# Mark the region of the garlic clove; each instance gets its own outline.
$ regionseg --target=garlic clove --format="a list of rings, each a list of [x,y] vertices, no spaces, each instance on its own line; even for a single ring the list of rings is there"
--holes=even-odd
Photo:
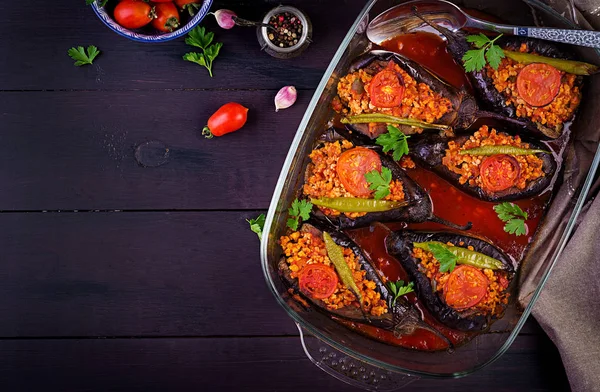
[[[276,95],[274,100],[275,104],[276,112],[280,109],[284,109],[288,108],[294,104],[296,100],[297,96],[297,89],[293,86],[286,86],[281,88]]]
[[[237,17],[236,13],[230,10],[226,9],[219,9],[213,13],[219,26],[225,29],[232,29],[235,25],[235,17]]]

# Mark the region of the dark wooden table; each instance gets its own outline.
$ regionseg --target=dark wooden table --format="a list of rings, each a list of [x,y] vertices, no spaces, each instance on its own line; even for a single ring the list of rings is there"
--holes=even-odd
[[[180,59],[188,49],[182,39],[162,44],[140,44],[122,38],[105,27],[82,0],[24,1],[0,1],[0,168],[0,250],[0,383],[3,391],[91,391],[254,390],[269,391],[354,390],[313,366],[302,352],[296,327],[268,291],[260,268],[258,240],[244,220],[266,211],[284,158],[310,98],[339,43],[363,5],[363,1],[289,1],[307,11],[314,24],[314,43],[298,60],[275,60],[259,50],[253,30],[238,28],[228,31],[218,29],[212,16],[204,23],[225,46],[214,67],[214,79],[198,66]],[[534,321],[530,321],[508,352],[492,366],[460,380],[424,380],[411,385],[410,390],[487,391],[567,390],[568,385],[558,352]],[[212,112],[228,101],[237,101],[250,108],[248,125],[241,131],[220,139],[206,140],[199,133]],[[92,66],[76,68],[65,53],[70,46],[96,44],[103,53]],[[248,18],[258,18],[278,1],[217,2],[212,9],[227,7]],[[159,167],[144,167],[135,160],[136,147],[149,148],[163,144],[169,148],[169,161]],[[273,112],[274,93],[283,85],[295,85],[299,92],[298,103],[289,110]]]

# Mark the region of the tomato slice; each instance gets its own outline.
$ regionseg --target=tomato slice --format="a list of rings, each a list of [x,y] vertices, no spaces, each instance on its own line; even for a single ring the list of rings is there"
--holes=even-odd
[[[482,188],[487,191],[494,192],[502,191],[514,186],[520,174],[520,166],[517,160],[513,157],[509,155],[493,155],[484,159],[480,166],[480,175],[482,182]]]
[[[320,264],[310,264],[303,269],[298,277],[299,281],[300,290],[311,297],[317,299],[325,299],[332,295],[336,290],[338,282],[338,277],[335,271],[330,267]]]
[[[488,279],[481,271],[474,267],[466,265],[460,265],[454,269],[444,287],[443,292],[447,305],[458,310],[466,309],[477,305],[486,296],[489,283]]]
[[[404,93],[404,89],[403,82],[400,75],[395,71],[388,69],[384,69],[375,75],[373,79],[371,80],[369,89],[370,97],[370,102],[375,106],[383,108],[390,108],[398,106],[401,104]]]
[[[552,102],[559,92],[561,83],[561,74],[559,70],[550,65],[541,63],[533,63],[524,67],[519,73],[517,77],[517,89],[520,96],[529,104],[533,106],[544,106]]]
[[[374,151],[364,147],[356,147],[343,152],[337,162],[336,171],[339,179],[346,190],[355,196],[369,196],[372,192],[369,188],[368,183],[365,178],[365,174],[374,170],[381,171],[382,164],[379,155]]]

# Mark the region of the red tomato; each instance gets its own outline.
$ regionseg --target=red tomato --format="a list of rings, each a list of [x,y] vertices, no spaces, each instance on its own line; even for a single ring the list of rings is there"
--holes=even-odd
[[[398,106],[401,104],[404,93],[404,87],[400,76],[394,70],[386,69],[381,71],[371,80],[369,89],[370,97],[370,102],[375,106],[385,108],[390,108]]]
[[[496,155],[487,157],[483,160],[480,166],[480,175],[482,182],[482,188],[487,191],[492,192],[498,192],[509,188],[515,185],[520,173],[520,166],[518,162],[514,157],[507,155]]]
[[[486,295],[489,282],[486,276],[477,268],[467,265],[460,265],[453,270],[448,279],[444,287],[443,292],[447,305],[458,310],[466,309],[477,305]]]
[[[193,15],[198,8],[200,8],[201,4],[200,5],[200,0],[175,0],[175,4],[182,10],[186,10],[191,14],[189,15]]]
[[[208,120],[208,125],[204,128],[202,133],[205,137],[210,138],[214,136],[221,136],[228,133],[233,132],[243,127],[247,120],[247,115],[248,109],[240,104],[234,102],[230,102],[219,108]]]
[[[179,17],[179,13],[174,3],[170,2],[166,3],[159,3],[155,5],[155,9],[156,17],[152,22],[153,27],[163,32],[171,32],[176,29],[180,26]]]
[[[369,196],[372,192],[369,188],[368,182],[365,178],[365,174],[374,170],[381,171],[382,164],[379,155],[374,151],[364,147],[356,147],[343,152],[337,162],[336,171],[339,179],[346,190],[355,196]]]
[[[524,67],[519,73],[517,77],[517,89],[520,96],[529,104],[533,106],[544,106],[552,102],[560,90],[561,80],[561,72],[557,69],[550,65],[541,63],[533,63]]]
[[[153,10],[152,6],[145,2],[140,0],[124,0],[117,4],[114,10],[114,18],[117,23],[123,27],[130,29],[135,29],[140,28],[150,23],[155,16]]]
[[[300,290],[311,297],[317,299],[325,299],[332,295],[336,290],[338,282],[338,277],[335,271],[330,267],[320,264],[310,264],[303,269],[298,277],[299,281]]]

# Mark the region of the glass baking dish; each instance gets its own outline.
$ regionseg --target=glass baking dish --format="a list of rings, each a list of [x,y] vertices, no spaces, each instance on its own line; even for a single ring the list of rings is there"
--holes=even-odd
[[[394,390],[423,376],[453,378],[467,375],[491,363],[506,351],[516,337],[525,322],[557,259],[560,255],[573,229],[600,160],[598,141],[600,133],[593,119],[600,114],[592,99],[600,93],[600,79],[591,76],[587,79],[580,110],[572,127],[572,137],[563,155],[563,169],[560,187],[554,189],[555,196],[521,265],[516,292],[504,317],[493,324],[491,329],[451,352],[423,352],[405,349],[385,344],[354,332],[334,321],[321,312],[303,309],[291,298],[284,283],[279,277],[277,265],[282,253],[277,241],[285,231],[288,207],[297,195],[310,152],[318,135],[326,129],[333,113],[330,107],[339,76],[344,74],[352,60],[370,47],[364,32],[366,23],[380,13],[403,1],[369,0],[344,39],[326,71],[308,107],[291,146],[277,183],[267,216],[261,246],[261,258],[264,275],[268,285],[280,304],[297,324],[301,334],[303,346],[309,358],[322,369],[347,382],[366,389]],[[506,0],[498,2],[465,1],[457,4],[464,7],[477,9],[500,18],[509,23],[522,26],[537,24],[562,28],[575,28],[575,24],[553,8],[536,0]],[[600,64],[600,52],[593,49],[572,47],[580,58],[591,63]],[[572,11],[565,2],[566,10]]]

